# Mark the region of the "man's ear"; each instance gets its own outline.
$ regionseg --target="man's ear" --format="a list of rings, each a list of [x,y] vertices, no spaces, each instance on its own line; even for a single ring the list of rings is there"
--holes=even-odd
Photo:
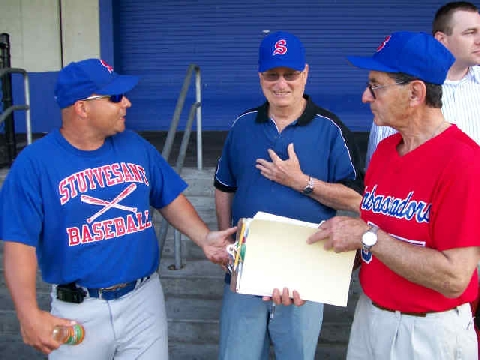
[[[437,31],[434,36],[436,40],[443,44],[445,47],[446,45],[447,38],[446,34],[440,31]]]
[[[87,117],[88,113],[88,107],[87,102],[83,101],[78,101],[73,104],[73,109],[76,115],[82,118],[83,118]]]
[[[425,101],[426,95],[426,86],[424,82],[420,81],[412,81],[411,83],[410,92],[411,90],[410,97],[410,103],[413,105],[417,105],[421,104]]]

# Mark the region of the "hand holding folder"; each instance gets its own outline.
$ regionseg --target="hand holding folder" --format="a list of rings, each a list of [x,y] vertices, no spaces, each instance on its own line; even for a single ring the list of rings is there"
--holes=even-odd
[[[237,233],[237,242],[233,245],[234,259],[232,274],[231,289],[239,293],[272,297],[273,289],[289,288],[291,298],[294,290],[298,291],[302,299],[346,307],[348,299],[348,290],[350,283],[355,251],[340,253],[325,250],[322,243],[307,244],[308,237],[317,231],[318,224],[308,223],[264,213],[259,213],[252,219],[242,219],[239,223],[240,232]]]
[[[267,296],[263,296],[263,301],[273,301],[273,305],[284,305],[288,306],[293,304],[297,306],[302,306],[305,304],[305,300],[303,300],[298,292],[294,290],[293,293],[293,297],[291,297],[288,289],[284,288],[283,290],[279,289],[274,289],[271,297]]]

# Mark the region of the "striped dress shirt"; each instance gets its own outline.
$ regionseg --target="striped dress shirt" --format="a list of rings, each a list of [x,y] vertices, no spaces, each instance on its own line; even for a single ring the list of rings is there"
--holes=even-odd
[[[457,81],[446,80],[442,87],[442,113],[447,121],[458,126],[464,132],[480,145],[480,66],[473,66],[461,80]],[[372,155],[380,141],[397,132],[393,128],[386,126],[378,126],[372,123],[369,139],[366,157],[366,166],[367,168]]]

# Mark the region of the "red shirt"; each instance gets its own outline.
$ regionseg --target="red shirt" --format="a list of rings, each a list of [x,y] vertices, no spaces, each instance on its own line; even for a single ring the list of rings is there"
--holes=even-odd
[[[402,139],[400,134],[392,135],[380,143],[372,158],[365,179],[366,188],[361,206],[361,218],[376,225],[381,229],[401,241],[409,242],[413,246],[422,246],[442,251],[458,247],[480,246],[480,154],[480,147],[454,125],[402,157],[396,149]],[[363,261],[360,272],[360,280],[363,290],[370,299],[378,304],[391,309],[406,312],[443,311],[475,299],[478,288],[477,271],[473,272],[471,280],[464,293],[458,298],[448,298],[436,291],[411,282],[392,271],[373,255],[362,253]]]

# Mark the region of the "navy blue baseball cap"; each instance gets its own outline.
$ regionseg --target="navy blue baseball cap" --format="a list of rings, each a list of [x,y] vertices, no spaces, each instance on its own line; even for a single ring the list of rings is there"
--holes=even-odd
[[[87,98],[93,94],[100,95],[112,95],[123,94],[133,89],[140,79],[136,76],[126,75],[120,75],[114,72],[114,68],[102,60],[93,58],[70,63],[59,72],[54,92],[55,98],[60,108],[64,108],[69,106],[80,100]]]
[[[284,67],[300,71],[304,71],[306,64],[305,50],[302,43],[297,37],[290,33],[282,31],[278,31],[267,35],[262,41],[259,48],[258,71],[260,72],[264,72],[277,67]]]
[[[455,58],[447,48],[438,41],[432,35],[421,32],[412,32],[404,31],[393,33],[385,38],[378,48],[375,54],[371,57],[365,57],[351,56],[347,57],[348,61],[353,65],[357,67],[369,70],[391,73],[404,73],[422,80],[428,83],[443,85],[449,69],[455,61]]]

